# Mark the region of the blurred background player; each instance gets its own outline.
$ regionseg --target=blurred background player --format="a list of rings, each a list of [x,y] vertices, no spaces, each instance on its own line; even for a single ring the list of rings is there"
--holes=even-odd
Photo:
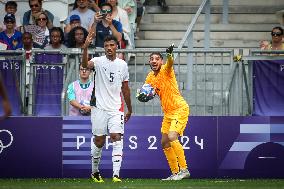
[[[79,71],[80,78],[70,84],[69,84],[67,92],[70,105],[69,108],[69,116],[78,116],[82,115],[87,116],[85,115],[90,115],[91,109],[90,102],[93,89],[94,86],[89,77],[91,72],[91,69],[87,68],[83,68],[81,64],[80,64],[79,68],[80,72]]]
[[[187,103],[181,95],[179,90],[174,71],[173,66],[174,61],[172,52],[173,50],[173,45],[166,50],[167,54],[167,61],[165,65],[163,65],[163,59],[161,53],[151,53],[149,62],[152,70],[147,76],[146,79],[145,84],[150,84],[155,90],[156,94],[160,97],[162,109],[164,113],[164,116],[161,129],[162,137],[161,141],[163,150],[171,170],[172,175],[167,178],[162,180],[180,180],[184,178],[188,178],[190,174],[188,170],[183,148],[178,139],[179,136],[182,136],[188,120],[189,112],[189,107]],[[147,102],[148,100],[144,93],[140,93],[138,96],[138,100],[143,102]]]
[[[3,79],[0,71],[0,96],[2,101],[2,105],[4,114],[1,118],[0,116],[0,120],[5,118],[11,115],[12,111],[10,103],[8,97],[4,84]]]
[[[25,98],[26,102],[26,106],[28,106],[29,89],[30,79],[30,63],[32,59],[32,57],[33,41],[32,34],[28,32],[24,32],[22,36],[23,46],[22,50],[25,50],[25,55],[26,61],[25,59],[26,67],[26,83],[25,81],[26,93]]]

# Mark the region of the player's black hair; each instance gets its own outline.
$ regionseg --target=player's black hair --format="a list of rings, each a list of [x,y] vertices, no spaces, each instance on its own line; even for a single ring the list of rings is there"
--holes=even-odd
[[[117,46],[118,45],[118,41],[116,37],[112,35],[109,35],[104,38],[104,42],[107,42],[112,40],[116,42]]]
[[[149,57],[151,57],[153,55],[158,55],[162,60],[163,58],[163,57],[161,53],[157,52],[154,52],[150,54]]]

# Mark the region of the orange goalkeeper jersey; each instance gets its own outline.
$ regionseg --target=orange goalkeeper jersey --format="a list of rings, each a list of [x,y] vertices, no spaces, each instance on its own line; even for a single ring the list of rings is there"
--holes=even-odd
[[[174,71],[173,66],[169,66],[168,63],[168,59],[166,64],[162,66],[158,74],[154,76],[154,72],[152,71],[148,74],[145,83],[150,84],[155,90],[161,101],[161,105],[165,115],[170,116],[174,116],[175,110],[176,110],[183,107],[188,106],[187,103],[181,95],[178,86],[176,78]]]

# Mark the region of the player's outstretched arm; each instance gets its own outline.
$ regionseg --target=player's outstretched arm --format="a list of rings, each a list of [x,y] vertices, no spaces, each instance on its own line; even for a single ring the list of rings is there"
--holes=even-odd
[[[166,50],[167,61],[166,66],[167,64],[168,68],[171,68],[173,65],[174,61],[173,56],[173,52],[174,44],[171,44]]]
[[[95,35],[95,27],[91,27],[91,29],[90,29],[87,37],[83,46],[83,51],[82,62],[82,66],[83,68],[87,68],[88,66],[88,48],[92,41]]]

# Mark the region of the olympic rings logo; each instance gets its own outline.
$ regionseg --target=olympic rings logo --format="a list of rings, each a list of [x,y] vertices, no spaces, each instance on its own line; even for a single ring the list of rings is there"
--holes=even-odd
[[[8,130],[0,130],[0,134],[1,132],[5,132],[10,135],[10,142],[6,144],[0,139],[0,155],[4,149],[7,148],[12,145],[13,139],[14,139],[12,133]]]

